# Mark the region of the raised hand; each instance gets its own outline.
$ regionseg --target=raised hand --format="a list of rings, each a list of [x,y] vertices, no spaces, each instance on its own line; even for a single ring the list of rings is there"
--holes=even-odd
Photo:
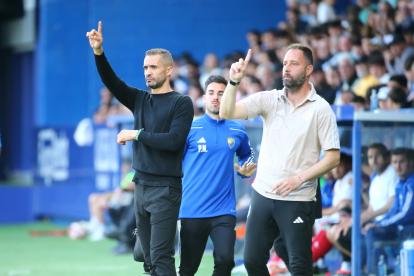
[[[102,30],[102,23],[103,22],[99,21],[98,30],[92,29],[91,31],[86,33],[86,35],[89,39],[90,44],[96,54],[100,55],[103,51],[102,46],[103,41]]]
[[[244,61],[241,57],[240,60],[237,62],[232,64],[229,74],[231,80],[235,82],[240,82],[242,78],[243,78],[245,74],[246,68],[250,60],[251,56],[251,50],[250,48],[246,56],[245,60]]]
[[[244,176],[249,177],[253,175],[257,170],[256,165],[258,164],[254,163],[251,163],[248,167],[247,164],[247,160],[243,165],[241,168],[237,163],[235,164],[234,165],[240,174]]]

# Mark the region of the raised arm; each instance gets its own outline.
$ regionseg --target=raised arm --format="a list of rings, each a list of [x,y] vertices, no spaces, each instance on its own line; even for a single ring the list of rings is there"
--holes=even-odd
[[[95,57],[95,62],[100,76],[103,83],[116,98],[123,104],[133,112],[134,110],[136,95],[141,92],[144,93],[143,91],[129,86],[116,75],[106,58],[102,46],[103,41],[102,28],[102,22],[99,20],[98,31],[94,29],[86,33],[86,35],[89,39],[90,45],[94,51]]]
[[[226,88],[223,96],[221,102],[220,113],[220,117],[226,119],[247,119],[248,114],[246,106],[244,104],[235,102],[236,98],[237,89],[237,85],[231,85],[230,81],[237,83],[241,81],[245,74],[246,68],[248,64],[251,57],[251,50],[250,48],[245,59],[246,60],[241,59],[237,62],[232,64],[229,74],[230,78],[229,82]]]

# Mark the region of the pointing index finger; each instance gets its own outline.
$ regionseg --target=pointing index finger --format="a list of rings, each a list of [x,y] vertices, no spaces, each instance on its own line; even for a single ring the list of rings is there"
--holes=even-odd
[[[98,31],[101,35],[102,33],[102,23],[103,22],[99,21],[98,26]]]
[[[253,50],[249,49],[244,62],[244,64],[246,67],[249,62],[251,57],[251,55],[252,51]]]

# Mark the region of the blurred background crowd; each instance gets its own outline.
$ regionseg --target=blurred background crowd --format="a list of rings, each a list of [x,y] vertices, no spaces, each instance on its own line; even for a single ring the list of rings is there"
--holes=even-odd
[[[246,33],[246,39],[253,52],[253,57],[247,69],[247,75],[240,84],[237,96],[237,100],[260,91],[283,88],[282,73],[283,67],[282,63],[289,44],[299,42],[312,48],[314,56],[314,69],[310,79],[318,94],[331,104],[340,105],[354,104],[357,110],[369,110],[373,90],[378,99],[378,108],[382,110],[395,110],[414,107],[414,2],[407,0],[372,1],[368,0],[358,0],[352,5],[348,5],[346,15],[338,15],[335,9],[335,0],[287,0],[286,21],[281,21],[278,25],[263,32],[253,29]],[[192,97],[196,116],[203,115],[203,104],[201,98],[203,94],[204,82],[210,74],[222,74],[228,78],[228,72],[231,64],[245,57],[245,52],[228,53],[222,60],[214,53],[207,53],[200,65],[189,52],[174,57],[174,71],[171,79],[174,90]]]

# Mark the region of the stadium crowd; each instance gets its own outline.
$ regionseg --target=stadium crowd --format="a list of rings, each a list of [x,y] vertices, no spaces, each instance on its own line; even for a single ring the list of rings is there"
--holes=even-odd
[[[414,100],[414,44],[413,40],[414,30],[414,2],[406,0],[394,1],[382,1],[358,0],[355,5],[350,5],[346,16],[337,15],[334,8],[335,0],[288,0],[287,20],[280,22],[276,28],[261,32],[252,29],[245,35],[253,54],[252,59],[247,69],[247,77],[240,83],[237,100],[260,91],[283,88],[282,75],[282,61],[290,43],[299,42],[310,47],[314,53],[314,68],[311,78],[317,92],[331,104],[340,105],[353,104],[360,110],[370,108],[370,100],[374,90],[378,98],[380,110],[391,110],[413,107]],[[199,65],[192,57],[190,53],[185,53],[178,57],[174,57],[174,71],[171,77],[175,90],[192,97],[196,116],[203,115],[202,95],[204,82],[210,74],[222,74],[227,78],[231,64],[244,57],[245,52],[232,52],[221,60],[212,52],[205,56],[203,64]]]

